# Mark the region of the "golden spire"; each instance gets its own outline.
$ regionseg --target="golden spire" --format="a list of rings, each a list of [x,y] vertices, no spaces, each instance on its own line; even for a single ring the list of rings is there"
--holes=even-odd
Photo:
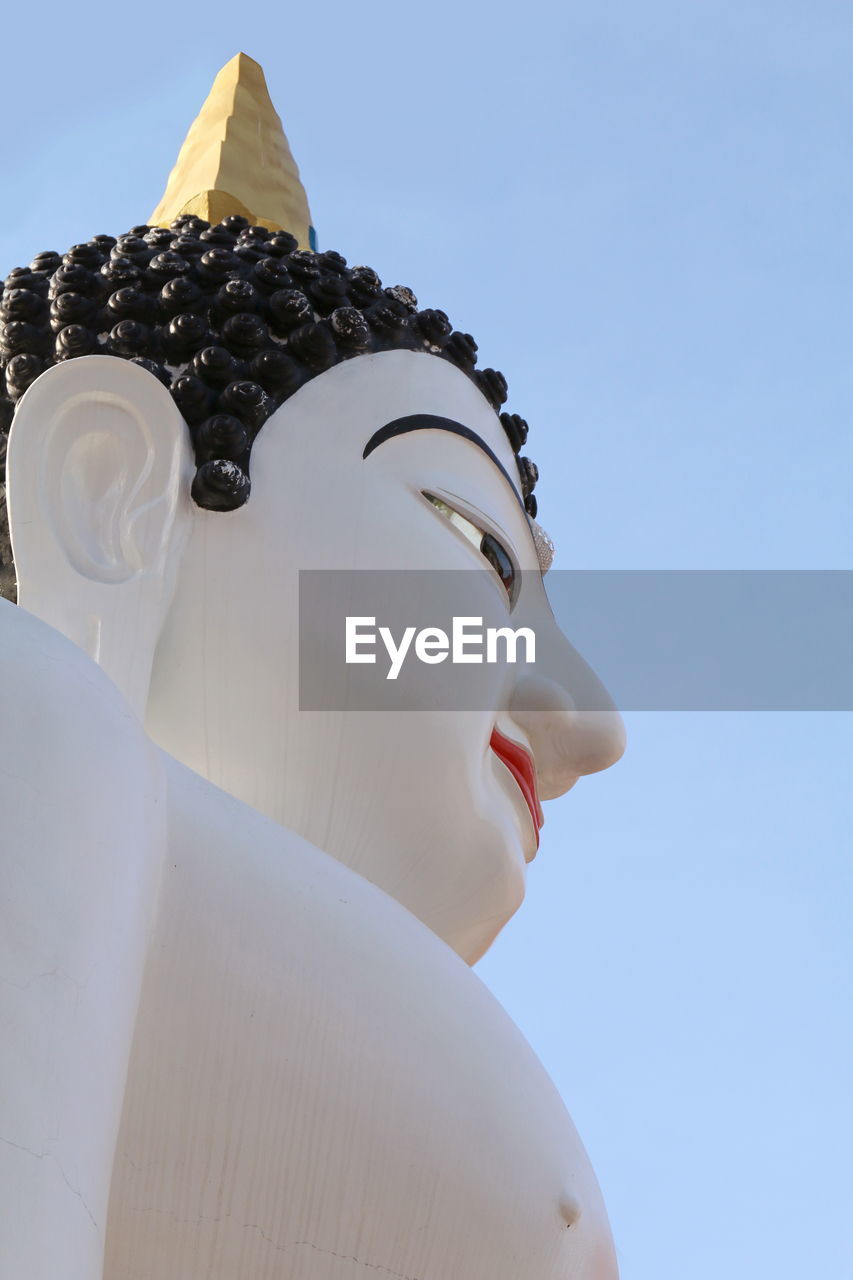
[[[239,53],[219,71],[209,95],[188,133],[168,181],[164,195],[149,219],[150,225],[167,226],[181,214],[193,214],[215,224],[231,213],[246,216],[252,224],[293,233],[302,248],[315,247],[307,198],[279,118],[270,99],[262,67],[244,53]]]

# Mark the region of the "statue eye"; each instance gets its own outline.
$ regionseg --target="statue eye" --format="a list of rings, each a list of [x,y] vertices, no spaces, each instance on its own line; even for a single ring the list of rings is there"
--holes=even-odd
[[[424,492],[423,496],[453,524],[483,556],[497,573],[509,597],[510,609],[514,606],[517,596],[519,579],[513,560],[504,546],[494,535],[482,529],[443,500],[430,493]]]

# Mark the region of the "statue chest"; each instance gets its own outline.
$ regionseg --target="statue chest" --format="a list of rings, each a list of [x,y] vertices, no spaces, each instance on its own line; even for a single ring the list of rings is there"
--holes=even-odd
[[[316,850],[181,770],[171,841],[130,1064],[109,1215],[106,1280],[347,1280],[369,1270],[399,1280],[612,1280],[616,1273],[606,1219],[588,1159],[552,1083],[513,1023],[468,966],[397,903]]]

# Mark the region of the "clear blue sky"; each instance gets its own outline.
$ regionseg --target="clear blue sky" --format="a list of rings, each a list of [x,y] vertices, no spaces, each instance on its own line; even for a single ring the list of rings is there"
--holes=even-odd
[[[491,2],[207,5],[13,7],[4,18],[2,268],[145,219],[159,196],[179,145],[219,66],[241,48],[262,62],[305,180],[322,246],[370,264],[476,335],[484,361],[509,375],[512,407],[531,420],[530,452],[541,465],[540,508],[565,568],[852,568],[851,222],[853,10],[843,0],[711,0],[499,5]],[[630,749],[623,763],[551,807],[525,907],[479,968],[552,1072],[588,1145],[610,1208],[624,1280],[786,1280],[853,1275],[851,1227],[851,715],[646,714],[629,717]]]

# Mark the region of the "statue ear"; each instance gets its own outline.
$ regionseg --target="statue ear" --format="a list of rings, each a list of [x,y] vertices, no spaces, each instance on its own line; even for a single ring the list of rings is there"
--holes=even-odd
[[[192,466],[189,432],[167,389],[145,368],[111,356],[86,356],[50,368],[27,391],[17,409],[9,439],[7,463],[7,497],[13,552],[18,582],[18,602],[84,648],[129,695],[127,664],[140,667],[142,644],[151,645],[146,673],[175,577],[171,571],[188,523]]]

